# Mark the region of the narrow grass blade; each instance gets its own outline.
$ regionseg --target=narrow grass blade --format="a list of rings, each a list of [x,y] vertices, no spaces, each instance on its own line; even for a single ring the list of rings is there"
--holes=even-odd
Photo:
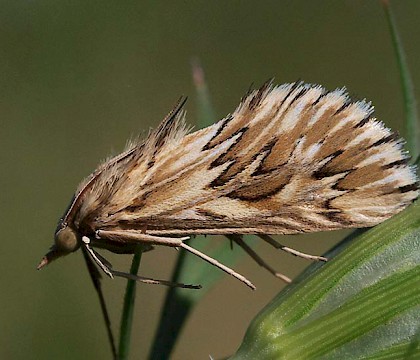
[[[117,351],[111,325],[111,322],[107,308],[104,295],[102,290],[101,279],[101,274],[93,261],[90,257],[85,247],[82,247],[82,250],[86,265],[87,265],[88,271],[95,289],[97,293],[103,317],[105,324],[106,329],[113,359],[117,359]]]
[[[123,310],[121,318],[120,329],[119,354],[118,360],[124,360],[128,359],[129,352],[130,348],[132,326],[134,310],[136,294],[136,286],[137,284],[135,280],[128,280],[125,293],[124,300]],[[131,266],[130,273],[137,276],[141,260],[142,253],[142,249],[139,245],[133,257]]]
[[[396,23],[388,0],[382,0],[382,2],[385,12],[391,35],[399,70],[402,88],[406,118],[405,125],[406,123],[405,137],[407,141],[407,147],[413,159],[417,159],[419,155],[420,139],[420,134],[417,107],[412,79],[409,69],[404,50],[398,31]]]

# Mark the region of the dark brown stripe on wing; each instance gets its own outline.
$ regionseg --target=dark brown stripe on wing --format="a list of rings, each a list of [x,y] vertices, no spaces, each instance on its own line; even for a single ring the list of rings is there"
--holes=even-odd
[[[214,138],[215,140],[222,132],[226,127],[229,122],[233,119],[232,115],[229,115],[229,116],[222,120],[220,125],[213,137],[210,139],[208,143],[204,145],[202,149],[203,151],[208,150],[215,147],[225,140],[226,139],[224,139],[219,142],[214,142]]]

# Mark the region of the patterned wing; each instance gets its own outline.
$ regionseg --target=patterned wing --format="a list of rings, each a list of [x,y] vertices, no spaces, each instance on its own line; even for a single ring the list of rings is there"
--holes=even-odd
[[[85,198],[78,214],[78,223],[88,223],[92,229],[140,229],[156,235],[254,233],[285,234],[371,226],[383,221],[401,210],[419,196],[415,169],[407,164],[408,157],[402,148],[402,140],[372,116],[373,107],[364,101],[352,101],[342,89],[328,92],[320,86],[296,83],[274,87],[269,83],[244,98],[233,114],[209,127],[187,135],[179,110],[170,122],[166,121],[140,145],[135,145],[124,160],[109,166],[109,170],[103,172]]]

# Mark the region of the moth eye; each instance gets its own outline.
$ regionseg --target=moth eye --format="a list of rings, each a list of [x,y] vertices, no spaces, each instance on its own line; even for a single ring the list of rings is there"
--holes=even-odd
[[[79,238],[77,234],[74,230],[67,226],[57,232],[55,238],[55,244],[59,251],[67,253],[73,252],[79,248],[80,244]]]

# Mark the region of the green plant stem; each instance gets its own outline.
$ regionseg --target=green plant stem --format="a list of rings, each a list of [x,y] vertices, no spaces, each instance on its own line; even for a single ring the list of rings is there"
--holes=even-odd
[[[188,316],[194,305],[193,300],[182,296],[182,294],[177,288],[173,287],[168,289],[168,290],[162,310],[158,327],[152,347],[150,352],[149,359],[158,360],[168,359],[174,347],[175,343]],[[179,281],[179,274],[181,273],[184,266],[184,259],[186,255],[186,251],[181,251],[178,257],[171,281]]]
[[[136,293],[136,285],[137,285],[135,280],[128,280],[125,293],[123,310],[121,318],[120,331],[119,351],[119,355],[118,359],[123,360],[128,359],[129,352],[131,339],[131,334],[134,310]],[[137,275],[141,260],[142,253],[142,249],[139,245],[133,257],[132,264],[130,270],[130,274]]]
[[[407,147],[413,159],[417,159],[419,155],[419,144],[420,134],[418,122],[418,116],[414,88],[408,65],[403,47],[392,11],[388,0],[382,0],[391,35],[399,70],[402,88],[402,92],[404,101],[404,106],[406,117],[405,123],[406,127],[405,135],[407,142]]]

